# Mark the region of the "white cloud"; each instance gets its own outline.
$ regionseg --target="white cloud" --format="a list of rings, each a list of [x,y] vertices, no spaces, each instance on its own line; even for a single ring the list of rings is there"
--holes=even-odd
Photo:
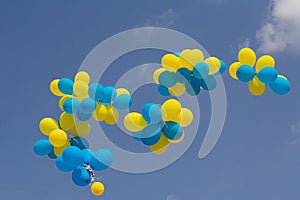
[[[176,200],[175,196],[173,195],[168,195],[167,198],[167,200]]]
[[[300,0],[271,0],[267,16],[267,19],[259,30],[257,31],[256,36],[257,39],[260,43],[259,51],[263,53],[280,52],[284,51],[288,49],[300,52]]]
[[[289,138],[288,144],[293,146],[296,145],[300,144],[300,122],[297,123],[291,126],[291,130],[292,134],[290,140]]]
[[[175,24],[176,15],[173,10],[174,9],[169,8],[169,9],[163,12],[159,15],[153,18],[154,19],[149,19],[145,22],[144,26],[154,26],[168,28]]]

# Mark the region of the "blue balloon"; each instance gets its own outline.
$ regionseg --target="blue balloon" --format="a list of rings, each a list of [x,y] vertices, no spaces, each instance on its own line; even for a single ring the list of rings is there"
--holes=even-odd
[[[163,96],[169,96],[170,94],[168,88],[162,85],[158,85],[158,92]]]
[[[73,98],[68,98],[70,99],[65,100],[63,104],[63,109],[66,113],[71,114],[76,113],[78,111],[80,104],[80,103],[77,99]]]
[[[220,58],[220,61],[221,65],[218,73],[217,74],[217,75],[222,74],[225,72],[227,67],[226,68],[226,63],[222,60]]]
[[[216,78],[215,80],[214,76],[208,76],[204,79],[201,79],[200,82],[201,87],[205,90],[210,91],[215,89],[217,85]]]
[[[71,146],[75,146],[82,150],[85,149],[89,148],[89,144],[87,140],[85,138],[81,137],[75,137],[70,140]]]
[[[40,156],[44,156],[50,153],[53,149],[53,147],[49,141],[50,140],[44,139],[40,140],[39,140],[35,143],[33,148],[35,153],[36,154]]]
[[[50,159],[56,159],[57,157],[54,152],[54,148],[50,153],[47,154]]]
[[[173,86],[177,83],[177,77],[176,73],[167,71],[163,71],[159,76],[158,78],[159,84],[160,84],[168,88],[169,88]]]
[[[58,88],[62,93],[72,95],[73,93],[73,88],[74,82],[70,79],[67,78],[63,78],[59,80],[58,84]]]
[[[159,123],[162,119],[162,113],[160,107],[154,104],[148,104],[144,105],[144,106],[142,110],[142,115],[144,119],[149,123],[147,124],[155,124]]]
[[[174,52],[174,54],[176,57],[180,57],[180,53],[182,52]]]
[[[101,102],[106,103],[110,103],[116,99],[117,93],[115,88],[111,86],[106,86],[108,87],[104,87],[104,91],[102,100],[101,101]]]
[[[83,155],[81,149],[75,146],[70,146],[66,148],[65,149],[62,154],[62,159],[63,157],[64,162],[66,162],[69,166],[76,167],[82,164],[83,162]]]
[[[276,69],[272,67],[266,67],[262,69],[261,69],[257,75],[258,79],[262,82],[268,84],[275,82],[276,78],[277,80],[278,73]]]
[[[141,132],[133,132],[132,135],[135,140],[139,142],[142,142],[141,136]]]
[[[177,79],[178,82],[183,83],[188,83],[191,79],[191,73],[192,73],[189,69],[185,68],[182,68],[178,69],[176,73]]]
[[[171,140],[177,140],[181,137],[183,133],[183,129],[182,128],[178,123],[171,121],[167,121],[164,126],[162,130],[162,131],[167,138]]]
[[[254,77],[255,75],[255,71],[251,66],[247,65],[243,65],[241,66],[237,69],[237,70],[236,74],[238,79],[243,82],[247,82],[251,81]]]
[[[63,160],[62,156],[58,156],[56,159],[56,166],[59,171],[64,172],[68,172],[73,171],[75,167],[69,165]]]
[[[207,77],[209,73],[209,67],[206,63],[202,62],[200,62],[196,64],[193,69],[193,75],[198,79],[203,79]]]
[[[112,153],[109,150],[103,149],[100,150],[94,153],[94,156],[91,161],[91,167],[96,171],[101,171],[107,169],[111,165],[113,161],[113,157]]]
[[[84,114],[92,114],[93,112],[96,108],[96,101],[94,99],[90,98],[85,98],[80,104],[80,112]]]
[[[126,109],[128,109],[132,104],[132,99],[130,95],[126,94],[121,94],[123,95],[117,96],[112,105],[117,109],[121,110]]]
[[[79,167],[75,169],[72,174],[72,180],[77,186],[81,186],[81,187],[89,185],[91,178],[91,176],[89,172],[83,167]]]
[[[104,89],[102,85],[98,83],[94,83],[90,85],[88,91],[89,97],[94,99],[96,101],[101,101],[104,95]]]
[[[161,128],[156,124],[152,124],[147,126],[141,131],[141,138],[143,143],[148,146],[151,146],[157,143],[159,140],[161,136]]]
[[[77,113],[76,114],[78,120],[82,121],[86,121],[90,119],[92,114],[88,114],[82,113],[80,109],[79,109]]]
[[[275,94],[283,95],[287,94],[290,90],[291,89],[291,85],[290,85],[289,81],[284,78],[280,77],[276,77],[278,78],[273,83],[269,84],[269,85],[273,92],[277,93]]]
[[[92,160],[94,156],[94,153],[89,149],[84,149],[82,150],[83,158],[83,162],[86,164],[91,164]]]
[[[194,77],[191,77],[191,78],[190,82],[185,84],[186,90],[187,93],[192,96],[195,96],[199,94],[201,90],[200,87],[201,85],[200,84],[201,82],[199,81],[201,80]]]

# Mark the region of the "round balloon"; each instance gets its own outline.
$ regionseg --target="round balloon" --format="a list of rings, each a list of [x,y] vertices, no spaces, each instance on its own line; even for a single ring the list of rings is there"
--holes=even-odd
[[[260,81],[264,83],[268,84],[272,83],[277,79],[278,73],[276,69],[272,67],[266,67],[262,68],[258,73],[257,76]]]
[[[147,104],[143,106],[142,113],[143,117],[148,123],[149,124],[156,124],[162,120],[162,113],[160,107],[154,104]]]
[[[174,86],[176,84],[177,80],[177,76],[175,72],[163,71],[165,72],[162,72],[158,78],[159,84],[164,86],[168,88]]]
[[[63,78],[61,79],[60,79],[58,83],[58,87],[61,92],[65,94],[69,94],[69,95],[73,94],[73,88],[74,82],[71,80],[67,78]]]
[[[109,150],[105,149],[101,149],[94,153],[94,156],[91,161],[91,166],[94,170],[99,171],[101,171],[107,169],[112,164],[113,160],[113,156],[111,152]]]
[[[72,180],[77,186],[81,186],[81,187],[89,185],[91,177],[90,176],[89,172],[83,167],[79,167],[75,169],[72,174]]]
[[[43,139],[42,140],[38,140],[34,145],[34,151],[37,155],[42,156],[44,156],[50,153],[53,149],[53,147],[49,141],[50,140]]]
[[[132,104],[132,100],[131,96],[126,94],[121,94],[123,95],[117,96],[112,105],[117,109],[124,110],[124,109],[128,109]]]
[[[210,69],[208,65],[204,62],[199,62],[201,63],[198,63],[194,66],[193,71],[193,75],[198,79],[202,79],[207,77],[209,73]]]
[[[219,59],[215,57],[211,57],[207,58],[204,62],[209,66],[209,74],[207,75],[212,75],[217,73],[220,69],[221,67],[221,63]]]
[[[60,126],[63,130],[68,131],[75,125],[75,119],[74,115],[66,113],[67,112],[63,112],[60,116],[59,121]]]
[[[183,133],[183,129],[182,128],[178,123],[171,121],[167,121],[164,126],[162,130],[162,131],[167,138],[171,140],[177,140],[181,137]]]
[[[59,128],[57,121],[54,119],[49,117],[45,117],[47,118],[43,118],[40,122],[39,125],[40,131],[44,134],[48,136],[53,130],[55,130]]]
[[[64,94],[59,90],[58,85],[59,79],[57,79],[53,80],[50,84],[50,90],[52,93],[53,94],[57,96],[63,96]]]
[[[106,103],[110,103],[115,100],[115,99],[117,95],[117,93],[115,88],[111,86],[106,86],[108,87],[104,87],[104,91],[102,100],[101,101],[101,102]]]
[[[215,89],[217,85],[216,79],[214,78],[215,77],[210,75],[208,76],[204,79],[200,79],[200,83],[201,87],[205,90],[210,91]],[[200,88],[199,86],[198,88]]]
[[[177,57],[173,54],[167,54],[163,56],[161,62],[162,66],[166,69],[170,71],[176,72],[175,71],[178,69],[179,65],[179,58]]]
[[[146,122],[141,114],[136,112],[132,112],[132,113],[127,114],[124,119],[124,125],[129,131],[134,132],[138,132],[142,130],[147,124],[147,122]]]
[[[104,120],[107,124],[111,125],[116,124],[119,118],[119,114],[117,110],[114,107],[110,106],[105,107],[107,108],[107,115],[105,119]]]
[[[256,64],[256,72],[259,72],[262,68],[267,67],[275,67],[275,61],[273,57],[269,55],[263,55],[265,56],[261,56],[258,60]]]
[[[153,124],[146,126],[141,132],[141,139],[144,144],[148,146],[151,146],[155,144],[159,141],[161,134],[161,129],[158,125],[154,124]]]
[[[101,101],[104,95],[104,89],[102,85],[98,83],[94,83],[90,85],[88,91],[89,97],[95,100],[96,101]]]
[[[54,130],[50,133],[49,138],[50,143],[55,147],[61,147],[67,143],[68,139],[67,135],[64,130],[59,129],[55,129],[57,130]]]
[[[80,104],[80,112],[84,114],[92,114],[96,108],[96,101],[94,99],[90,98],[87,98],[83,100]]]
[[[74,170],[74,167],[70,166],[63,160],[62,156],[58,156],[56,159],[56,166],[59,171],[64,172],[69,172]]]
[[[96,109],[93,113],[93,116],[96,121],[103,121],[107,116],[107,108],[103,105],[100,103],[98,103],[96,107]]]
[[[90,77],[88,73],[84,71],[81,71],[77,73],[74,79],[75,83],[79,81],[83,81],[87,84],[89,84],[90,80]]]
[[[247,65],[243,65],[239,67],[236,72],[236,75],[238,79],[239,80],[243,82],[247,82],[251,81],[254,77],[255,75],[255,71],[251,66]]]
[[[266,86],[264,83],[263,83],[255,76],[253,80],[249,82],[248,87],[249,90],[251,94],[253,94],[255,96],[259,96],[263,94],[265,90]]]
[[[162,72],[166,71],[166,69],[162,68],[157,69],[156,71],[154,71],[153,75],[153,79],[158,85],[159,83],[158,78]]]
[[[229,68],[229,73],[231,77],[237,80],[238,80],[237,75],[236,76],[237,69],[242,65],[238,62],[236,62],[232,64],[231,65]]]
[[[162,85],[158,85],[158,90],[159,94],[161,94],[163,96],[169,96],[170,94],[168,88]]]
[[[269,84],[269,85],[273,92],[277,93],[275,94],[283,95],[287,94],[290,91],[291,87],[291,86],[289,82],[286,78],[281,77],[277,77],[277,78],[274,83]]]
[[[63,103],[63,109],[66,113],[71,114],[76,113],[78,111],[80,103],[77,99],[73,98],[70,98],[66,99]]]
[[[65,149],[62,154],[62,157],[65,163],[67,163],[69,166],[76,167],[82,164],[83,162],[83,155],[81,149],[75,146],[70,146],[66,148]]]
[[[163,103],[161,108],[162,112],[162,117],[164,121],[172,121],[172,119],[176,119],[180,113],[181,111],[181,105],[178,100],[173,99],[169,99]]]
[[[94,194],[96,196],[100,196],[104,193],[104,189],[105,189],[103,184],[100,182],[94,182],[91,186],[91,190],[92,194]]]
[[[167,151],[169,143],[168,139],[162,134],[161,135],[161,136],[158,142],[154,145],[150,146],[150,150],[155,154],[159,154],[158,155],[165,153]]]
[[[256,55],[254,51],[252,49],[248,48],[245,48],[241,49],[238,55],[239,62],[244,65],[248,65],[253,67],[256,61]]]

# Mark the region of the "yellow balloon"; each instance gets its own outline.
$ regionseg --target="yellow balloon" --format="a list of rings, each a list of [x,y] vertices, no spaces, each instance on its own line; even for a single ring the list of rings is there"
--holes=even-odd
[[[90,132],[91,128],[89,123],[84,121],[79,121],[81,122],[78,122],[74,125],[70,131],[70,134],[74,136],[86,137]]]
[[[189,126],[192,123],[193,119],[193,115],[192,111],[186,108],[182,108],[181,111],[180,118],[181,116],[181,121],[178,123],[183,127]]]
[[[176,72],[175,71],[178,69],[179,65],[179,58],[177,57],[173,54],[167,54],[163,56],[161,62],[162,66],[166,69],[170,71]]]
[[[155,145],[151,146],[150,145],[150,150],[155,154],[162,154],[166,152],[168,148],[169,142],[167,138],[162,134],[159,140]]]
[[[164,121],[172,121],[177,118],[181,111],[181,104],[175,99],[170,99],[166,101],[165,101],[162,106],[161,108],[162,112],[162,117]]]
[[[69,141],[68,141],[61,147],[54,147],[54,153],[57,157],[61,155],[65,148],[71,145]]]
[[[60,116],[59,123],[61,128],[66,131],[70,130],[75,124],[75,118],[73,114],[69,114],[65,112],[63,112]]]
[[[60,129],[55,129],[57,130],[54,130],[50,133],[49,138],[50,143],[55,147],[61,147],[65,145],[67,143],[68,139],[66,132]]]
[[[55,119],[48,117],[46,118],[44,118],[40,121],[39,125],[40,131],[44,134],[48,136],[52,131],[59,128],[57,121]]]
[[[75,93],[77,97],[82,98],[88,98],[89,94],[88,96],[88,88],[89,88],[87,83],[81,80],[79,80],[75,82],[73,88],[74,95]]]
[[[107,109],[104,105],[100,104],[97,104],[95,111],[93,112],[93,116],[96,121],[102,121],[107,117],[107,113],[108,113]]]
[[[83,81],[87,84],[89,84],[90,80],[90,77],[88,73],[84,71],[81,71],[77,73],[74,79],[74,82],[76,82],[80,80],[81,81]]]
[[[255,52],[252,49],[248,48],[245,48],[241,49],[238,55],[239,62],[243,65],[248,65],[253,67],[256,61],[256,56]]]
[[[184,94],[185,90],[185,85],[181,83],[177,82],[175,85],[168,89],[169,93],[174,96],[180,96]]]
[[[91,186],[91,190],[92,194],[96,195],[94,196],[99,196],[103,194],[105,189],[104,185],[100,182],[94,182]]]
[[[221,64],[220,60],[218,58],[214,57],[210,57],[204,60],[206,61],[204,61],[209,67],[209,75],[212,75],[216,73],[220,70]]]
[[[188,70],[192,70],[195,64],[196,64],[203,61],[204,59],[204,55],[202,51],[198,49],[192,49],[194,50],[186,49],[180,53],[180,59],[179,63],[180,67],[184,67],[190,69]]]
[[[111,125],[116,124],[119,118],[119,114],[117,110],[114,107],[110,106],[106,106],[107,110],[107,115],[105,119],[104,120],[107,124]]]
[[[128,114],[125,117],[123,122],[125,127],[130,131],[133,132],[138,132],[142,130],[147,124],[147,122],[146,122],[141,114],[136,112],[132,112]]]
[[[124,88],[118,88],[116,89],[117,95],[118,96],[119,96],[123,94],[126,94],[130,96],[130,94],[128,90]]]
[[[65,95],[60,98],[62,99],[60,99],[58,104],[60,109],[63,111],[64,111],[63,108],[63,103],[68,99],[74,97],[71,95]]]
[[[63,96],[64,94],[59,90],[58,85],[59,79],[57,79],[53,80],[50,84],[50,88],[49,86],[51,92],[55,95],[58,96]]]
[[[185,137],[185,133],[183,132],[181,137],[179,139],[175,140],[169,140],[169,142],[173,144],[177,144],[183,141],[184,137]]]
[[[267,67],[275,67],[275,61],[273,57],[269,55],[263,55],[265,56],[261,56],[258,60],[256,64],[256,72],[259,72],[262,68]]]
[[[248,88],[251,94],[255,96],[259,96],[263,94],[265,90],[266,86],[265,84],[260,81],[257,77],[256,75],[253,80],[248,83]]]
[[[166,71],[166,69],[162,68],[160,68],[156,70],[155,71],[153,74],[153,79],[158,85],[159,83],[158,78],[162,72]]]
[[[229,68],[229,73],[231,77],[237,80],[238,80],[237,75],[236,76],[237,69],[242,65],[238,62],[234,62],[234,64],[233,62]]]

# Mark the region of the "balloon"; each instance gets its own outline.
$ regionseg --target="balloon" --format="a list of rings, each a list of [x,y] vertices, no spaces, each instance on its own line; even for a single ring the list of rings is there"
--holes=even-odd
[[[275,67],[275,61],[273,57],[269,55],[265,55],[261,57],[260,57],[257,62],[256,65],[256,72],[259,72],[262,68],[267,67]]]
[[[91,190],[92,194],[94,194],[96,196],[101,196],[104,192],[104,185],[100,182],[94,182],[91,186]]]
[[[71,95],[65,95],[61,97],[58,104],[60,109],[63,111],[64,111],[63,106],[63,104],[67,99],[72,98],[74,97]]]
[[[65,149],[62,154],[62,157],[65,163],[69,165],[69,166],[76,167],[82,164],[83,162],[83,155],[81,149],[75,146],[70,146],[66,148]]]
[[[57,79],[53,80],[50,84],[50,90],[52,93],[53,94],[57,96],[63,96],[64,94],[59,90],[58,85],[59,79]]]
[[[119,118],[119,114],[118,112],[115,108],[111,106],[107,106],[106,109],[107,107],[107,115],[105,119],[104,120],[106,123],[111,125],[116,124]]]
[[[208,74],[210,70],[209,66],[204,62],[199,62],[201,63],[198,63],[194,66],[193,71],[193,75],[198,79],[202,79],[208,76]]]
[[[93,113],[93,116],[96,121],[103,121],[107,116],[107,109],[104,105],[100,104],[97,104],[96,109]]]
[[[60,115],[59,122],[61,129],[63,129],[65,131],[67,131],[71,129],[75,124],[75,120],[74,115],[66,113],[67,112],[64,112]]]
[[[201,81],[199,81],[203,79],[198,79],[194,77],[191,77],[191,78],[190,82],[185,84],[186,90],[187,93],[192,96],[195,96],[199,94],[201,90],[200,85],[201,87]]]
[[[236,76],[239,78],[237,79],[243,82],[247,82],[251,81],[254,77],[255,75],[255,71],[251,66],[247,65],[243,65],[239,67],[236,72]]]
[[[179,58],[172,54],[167,54],[162,57],[161,63],[163,67],[164,68],[170,71],[176,72],[175,71],[178,69],[179,65]]]
[[[77,73],[74,79],[75,83],[79,81],[83,81],[87,84],[89,84],[90,80],[90,77],[88,73],[84,71],[81,71]]]
[[[222,60],[220,60],[221,65],[219,71],[218,75],[219,74],[221,74],[225,72],[226,70],[226,63]]]
[[[89,96],[88,91],[89,87],[87,83],[81,80],[79,80],[75,82],[73,86],[73,91],[76,96],[80,98],[88,98]]]
[[[83,163],[88,164],[90,164],[94,156],[94,153],[89,149],[84,149],[82,150],[83,158]]]
[[[269,85],[273,92],[277,93],[275,94],[283,95],[287,94],[290,90],[291,86],[289,82],[286,78],[281,77],[277,77],[277,78],[274,83],[269,84]]]
[[[238,55],[239,62],[243,65],[249,65],[249,66],[253,67],[256,61],[256,55],[255,53],[252,49],[248,48],[244,48],[242,49],[241,49]]]
[[[132,100],[131,96],[126,94],[121,94],[123,95],[117,96],[112,105],[117,109],[123,110],[124,109],[128,109],[132,104]]]
[[[179,83],[188,83],[191,79],[191,73],[193,72],[186,68],[181,68],[177,70],[176,73],[177,78],[176,78]]]
[[[181,137],[183,133],[183,129],[182,128],[178,123],[171,121],[166,121],[164,126],[162,130],[162,131],[167,138],[171,140],[177,140]]]
[[[73,92],[73,83],[74,85],[73,81],[67,78],[64,78],[60,79],[58,83],[58,87],[59,89],[62,93],[71,95]]]
[[[94,99],[90,98],[87,98],[83,100],[80,104],[80,112],[84,114],[92,114],[96,108],[96,103]]]
[[[57,157],[54,152],[54,148],[52,148],[51,152],[47,154],[50,159],[56,159]]]
[[[158,78],[162,72],[166,71],[166,69],[162,68],[158,68],[160,69],[155,70],[153,74],[153,79],[158,85],[159,83]]]
[[[43,139],[42,140],[38,140],[34,145],[34,151],[37,155],[42,156],[44,156],[50,153],[53,149],[53,147],[49,141],[50,140]]]
[[[265,90],[266,86],[264,83],[263,83],[255,76],[253,80],[249,82],[248,87],[251,94],[255,96],[259,96],[263,94]]]
[[[82,186],[80,187],[87,186],[89,184],[91,177],[90,179],[90,175],[88,171],[83,167],[79,167],[75,169],[72,174],[72,181],[78,186]]]
[[[78,120],[82,121],[86,121],[90,119],[91,115],[92,114],[86,114],[80,111],[82,110],[80,108],[76,114]]]
[[[101,101],[101,102],[106,103],[110,103],[115,100],[115,99],[117,95],[117,93],[115,88],[111,86],[106,86],[108,87],[104,87],[104,91],[102,100]]]
[[[59,128],[58,124],[55,119],[48,117],[47,118],[43,118],[40,122],[39,127],[41,132],[46,135],[48,136],[52,131]]]
[[[86,137],[90,132],[91,128],[89,123],[87,122],[81,121],[79,122],[78,122],[71,128],[70,133],[71,135],[75,136]]]
[[[178,100],[172,99],[168,99],[170,100],[165,101],[162,106],[161,108],[162,112],[162,117],[164,121],[170,121],[177,118],[181,111],[181,105]]]
[[[168,139],[162,134],[161,135],[161,136],[158,142],[154,145],[150,146],[150,150],[155,154],[159,154],[158,155],[165,153],[167,151],[169,143]]]
[[[154,104],[148,104],[144,105],[144,106],[142,110],[142,115],[144,119],[149,123],[147,124],[155,124],[159,123],[162,119],[162,113],[160,107]]]
[[[180,138],[176,140],[171,140],[169,139],[168,141],[173,144],[177,144],[183,141],[183,140],[185,136],[184,132],[183,132]]]
[[[92,158],[91,163],[90,162],[92,168],[97,171],[101,171],[107,169],[112,164],[113,160],[113,156],[111,152],[109,150],[105,149],[102,149],[94,153],[94,157]]]
[[[221,63],[219,59],[215,57],[210,57],[204,60],[206,61],[204,61],[209,67],[209,74],[207,75],[212,75],[217,73],[220,69],[221,67]]]
[[[231,65],[229,68],[229,73],[231,77],[237,80],[238,80],[237,75],[236,76],[237,69],[242,65],[238,62],[236,62],[232,64]]]
[[[124,88],[118,88],[117,90],[116,88],[117,96],[119,96],[125,94],[130,96],[130,94],[128,90]]]
[[[64,172],[69,172],[74,170],[74,167],[70,166],[63,160],[62,156],[58,156],[56,159],[56,166],[59,171]]]
[[[58,147],[54,147],[54,153],[56,156],[60,156],[66,147],[70,146],[71,145],[69,141],[67,141],[66,144],[62,145],[64,146]]]
[[[204,59],[204,55],[202,51],[198,49],[192,49],[194,50],[187,49],[185,50],[184,50],[180,53],[180,57],[179,62],[180,67],[184,67],[190,69],[188,70],[193,70],[193,66],[198,63],[203,61]]]
[[[101,101],[104,95],[104,89],[102,85],[98,83],[94,83],[92,84],[91,84],[88,90],[89,97],[95,100],[96,101]]]
[[[73,98],[67,98],[63,103],[63,111],[64,111],[69,114],[72,114],[77,112],[79,108],[80,104],[80,103],[77,99]]]
[[[132,112],[132,113],[127,114],[124,119],[124,125],[129,131],[134,132],[138,132],[142,130],[147,124],[147,122],[146,122],[141,114],[136,112]]]
[[[186,127],[192,123],[193,119],[193,115],[192,111],[186,108],[182,108],[181,110],[180,117],[180,122],[178,122],[182,127]]]
[[[174,96],[179,96],[183,95],[186,89],[185,90],[185,85],[181,83],[177,82],[175,85],[168,89],[169,93]]]
[[[263,68],[258,72],[257,76],[260,81],[267,84],[272,83],[277,79],[278,73],[276,69],[272,67],[265,67]]]
[[[201,87],[205,90],[210,91],[215,89],[217,85],[216,79],[214,78],[215,77],[210,75],[208,76],[204,79],[200,79],[200,83]]]
[[[173,86],[175,85],[177,81],[177,77],[175,72],[163,71],[165,72],[162,72],[158,78],[159,83],[164,86],[168,88]]]
[[[87,140],[81,137],[75,137],[71,139],[70,142],[72,146],[75,146],[82,150],[85,149],[89,148],[89,144]]]
[[[68,139],[67,135],[64,131],[60,129],[55,129],[57,130],[53,130],[49,135],[49,140],[51,144],[55,147],[61,147],[67,143]]]
[[[141,138],[143,143],[148,146],[151,146],[157,143],[159,140],[161,136],[161,128],[156,124],[152,124],[147,126],[141,131]]]
[[[159,94],[161,94],[163,96],[169,96],[170,94],[168,88],[162,85],[158,85],[158,90]]]

